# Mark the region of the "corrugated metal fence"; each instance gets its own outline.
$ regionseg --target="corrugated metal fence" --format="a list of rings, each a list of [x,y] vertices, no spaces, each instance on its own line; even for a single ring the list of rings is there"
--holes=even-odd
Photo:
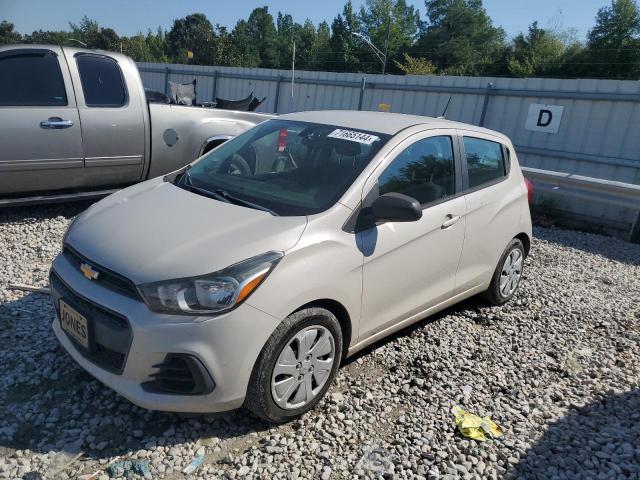
[[[347,73],[296,71],[293,87],[289,70],[139,63],[141,75],[146,87],[166,92],[167,81],[186,83],[197,77],[198,101],[209,101],[219,97],[233,99],[245,98],[250,92],[269,98],[260,110],[281,113],[304,110],[337,109],[380,110],[380,104],[387,104],[388,111],[433,116],[440,115],[451,96],[447,118],[490,128],[507,134],[515,143],[522,166],[640,185],[640,81],[628,81],[579,79],[527,79],[480,77],[368,75]],[[570,216],[579,216],[581,221],[610,230],[628,233],[638,221],[638,208],[623,207],[582,197],[574,198],[547,191],[535,200],[543,209]]]

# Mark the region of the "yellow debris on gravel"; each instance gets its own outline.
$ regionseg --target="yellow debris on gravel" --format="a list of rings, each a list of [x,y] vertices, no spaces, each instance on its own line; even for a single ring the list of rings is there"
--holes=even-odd
[[[488,417],[480,417],[472,413],[466,411],[458,406],[453,406],[452,411],[458,429],[463,436],[479,441],[486,441],[488,436],[492,438],[501,437],[504,433],[503,429]]]

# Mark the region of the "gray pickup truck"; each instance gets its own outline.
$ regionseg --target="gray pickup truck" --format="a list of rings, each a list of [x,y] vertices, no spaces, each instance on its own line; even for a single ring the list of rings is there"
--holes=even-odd
[[[178,169],[228,139],[271,117],[257,113],[148,102],[140,75],[133,60],[124,55],[112,52],[44,45],[12,45],[0,47],[0,206],[23,204],[97,196],[108,193],[111,189],[131,184]]]

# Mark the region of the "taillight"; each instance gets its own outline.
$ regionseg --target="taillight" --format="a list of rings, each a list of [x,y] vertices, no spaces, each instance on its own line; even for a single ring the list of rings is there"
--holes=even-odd
[[[533,200],[534,188],[533,184],[529,179],[525,178],[524,179],[525,185],[527,189],[527,193],[528,201],[529,204],[532,204]]]

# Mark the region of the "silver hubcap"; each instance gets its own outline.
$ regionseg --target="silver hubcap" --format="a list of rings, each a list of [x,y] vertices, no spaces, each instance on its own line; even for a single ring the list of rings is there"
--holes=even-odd
[[[522,252],[518,249],[513,249],[505,260],[502,268],[500,280],[500,293],[505,298],[510,296],[513,294],[517,287],[521,277],[523,264],[523,257]]]
[[[284,409],[296,409],[304,406],[314,399],[328,380],[335,358],[335,341],[329,330],[322,326],[311,326],[302,330],[289,340],[281,352],[273,369],[271,384],[271,390],[274,401],[278,406]]]

